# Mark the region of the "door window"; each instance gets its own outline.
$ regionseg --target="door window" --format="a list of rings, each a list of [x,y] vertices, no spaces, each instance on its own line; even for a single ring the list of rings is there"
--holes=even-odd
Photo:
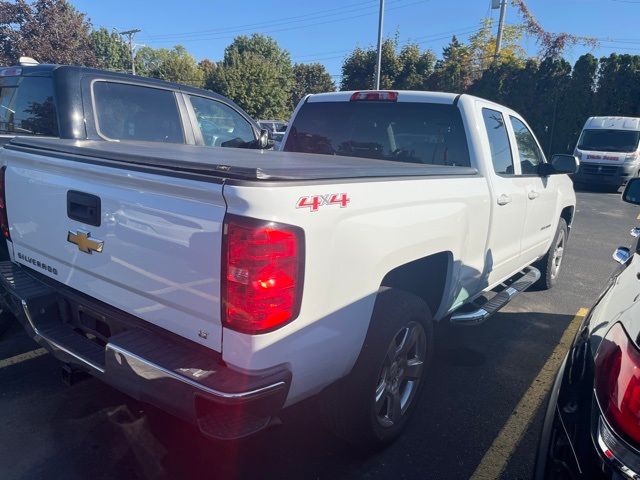
[[[182,129],[182,124],[174,93],[168,90],[121,83],[100,81],[95,83],[93,87],[97,122],[101,134],[110,139],[125,140],[136,140],[171,143],[184,143],[184,135]]]
[[[510,117],[511,122],[516,140],[520,159],[521,171],[521,175],[538,175],[538,165],[544,162],[544,156],[537,143],[534,136],[522,121],[514,117]]]
[[[253,128],[249,122],[241,115],[237,111],[221,102],[204,97],[194,96],[188,96],[194,111],[204,144],[208,146],[235,147],[242,147],[256,140]]]
[[[512,153],[507,131],[503,115],[498,111],[483,107],[482,111],[485,127],[487,131],[494,170],[496,174],[501,174],[510,175],[514,174],[514,170]]]

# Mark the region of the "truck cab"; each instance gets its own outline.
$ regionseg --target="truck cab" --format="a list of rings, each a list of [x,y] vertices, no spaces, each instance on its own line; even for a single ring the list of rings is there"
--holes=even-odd
[[[581,164],[578,172],[574,179],[575,183],[579,185],[608,187],[616,191],[621,186],[626,184],[629,179],[638,176],[640,169],[640,118],[628,117],[590,117],[586,122],[580,136],[574,153],[580,160]]]
[[[144,77],[77,66],[30,63],[0,68],[0,143],[5,143],[15,136],[41,136],[80,140],[125,141],[144,141],[179,144],[262,149],[268,146],[268,132],[260,127],[251,117],[232,101],[211,91]]]

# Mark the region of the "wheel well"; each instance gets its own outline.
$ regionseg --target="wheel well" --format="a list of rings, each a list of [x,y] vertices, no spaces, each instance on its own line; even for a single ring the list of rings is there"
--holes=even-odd
[[[561,218],[564,218],[567,224],[568,229],[570,230],[571,228],[574,212],[574,207],[570,206],[568,206],[563,209],[560,215]]]
[[[452,257],[451,252],[442,252],[421,258],[397,267],[386,274],[382,281],[381,286],[395,288],[409,292],[422,298],[427,304],[433,316],[435,315],[439,308],[442,301],[447,279],[449,267]]]

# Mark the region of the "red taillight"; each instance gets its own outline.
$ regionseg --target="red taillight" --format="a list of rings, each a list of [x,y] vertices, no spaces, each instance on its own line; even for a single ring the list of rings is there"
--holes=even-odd
[[[393,91],[364,91],[362,92],[356,92],[351,95],[350,101],[390,101],[394,102],[397,101],[398,93]]]
[[[609,331],[599,347],[595,360],[595,389],[599,404],[605,416],[613,428],[629,439],[640,444],[640,353],[628,336],[621,324],[616,324]]]
[[[263,333],[280,327],[296,318],[300,308],[303,276],[304,254],[304,232],[298,227],[228,215],[225,220],[223,246],[223,288],[222,317],[223,325],[234,330],[251,334]]]
[[[5,188],[5,176],[6,168],[4,165],[0,170],[0,230],[5,238],[11,240],[8,220],[7,213],[6,201]]]

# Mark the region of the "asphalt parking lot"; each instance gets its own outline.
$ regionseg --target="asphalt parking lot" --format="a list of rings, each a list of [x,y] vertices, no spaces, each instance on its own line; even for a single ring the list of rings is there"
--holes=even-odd
[[[325,431],[320,424],[315,403],[310,400],[286,413],[282,424],[245,441],[226,444],[204,440],[192,427],[144,406],[91,378],[68,387],[61,382],[60,367],[51,357],[36,350],[37,346],[15,326],[0,341],[0,477],[4,479],[174,479],[255,479],[344,479],[351,478],[438,479],[493,478],[504,467],[502,479],[530,479],[545,396],[545,370],[564,349],[570,330],[563,336],[566,329],[577,324],[580,309],[593,303],[616,264],[610,258],[615,247],[632,243],[628,230],[638,222],[638,208],[622,203],[618,194],[579,191],[577,212],[559,286],[549,292],[526,292],[484,325],[476,328],[440,328],[434,365],[418,412],[402,438],[383,452],[363,457]]]

